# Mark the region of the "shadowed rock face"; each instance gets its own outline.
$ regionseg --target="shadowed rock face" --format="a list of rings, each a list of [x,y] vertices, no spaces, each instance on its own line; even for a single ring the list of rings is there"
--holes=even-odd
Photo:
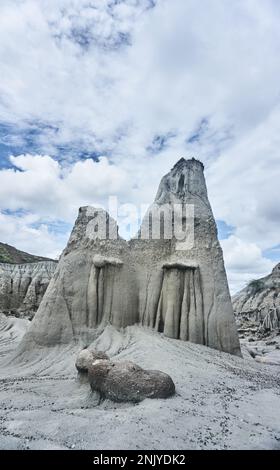
[[[145,370],[134,363],[129,361],[123,362],[113,362],[100,360],[96,362],[89,367],[88,372],[88,377],[92,390],[100,393],[104,398],[108,398],[117,402],[127,401],[138,402],[146,398],[167,398],[175,394],[175,386],[170,376],[160,371]]]
[[[240,327],[240,332],[246,336],[251,335],[256,338],[260,338],[262,335],[266,335],[270,331],[277,331],[280,327],[280,263],[278,263],[269,275],[259,279],[251,281],[248,285],[233,297],[233,308],[237,318],[237,321]]]
[[[233,309],[241,322],[242,318],[255,321],[257,324],[262,325],[265,330],[272,330],[280,328],[280,263],[278,263],[269,275],[260,279],[252,281],[243,289],[233,297]]]
[[[198,161],[181,159],[161,181],[155,201],[143,220],[139,234],[152,232],[149,213],[153,210],[158,218],[163,209],[172,212],[177,204],[194,206],[194,242],[185,249],[178,249],[178,242],[175,238],[165,239],[161,229],[157,239],[144,239],[137,237],[127,242],[118,236],[116,223],[103,211],[104,238],[97,234],[96,227],[101,225],[99,211],[90,207],[81,208],[67,246],[60,259],[58,268],[22,345],[25,350],[35,344],[50,345],[69,342],[78,339],[86,345],[109,323],[119,328],[138,323],[155,329],[170,337],[202,344],[234,354],[241,354],[228,287],[221,248],[217,238],[217,229],[208,199],[202,164]],[[192,223],[186,214],[183,222],[187,229]],[[108,230],[116,235],[116,239],[108,239]]]
[[[0,311],[9,314],[9,313],[26,315],[32,317],[38,308],[51,278],[54,273],[57,266],[57,263],[53,261],[40,261],[42,262],[23,264],[12,264],[0,263]]]

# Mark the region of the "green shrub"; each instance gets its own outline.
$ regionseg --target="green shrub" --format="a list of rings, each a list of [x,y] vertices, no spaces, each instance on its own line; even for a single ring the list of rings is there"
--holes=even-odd
[[[248,285],[249,288],[251,293],[252,294],[254,295],[260,292],[265,289],[265,285],[263,280],[259,279],[260,280],[252,280]]]
[[[4,247],[0,247],[0,262],[3,263],[10,263],[11,261],[11,257],[9,253]]]

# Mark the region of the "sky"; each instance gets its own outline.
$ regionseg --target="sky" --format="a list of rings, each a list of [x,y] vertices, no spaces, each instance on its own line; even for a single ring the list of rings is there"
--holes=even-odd
[[[267,274],[280,259],[280,210],[278,185],[280,180],[280,1],[274,0],[157,0],[0,0],[0,240],[34,254],[57,257],[64,247],[80,206],[105,204],[109,195],[116,195],[121,203],[148,204],[153,201],[160,180],[180,157],[196,157],[204,163],[209,197],[218,226],[231,292],[235,292],[251,280]]]

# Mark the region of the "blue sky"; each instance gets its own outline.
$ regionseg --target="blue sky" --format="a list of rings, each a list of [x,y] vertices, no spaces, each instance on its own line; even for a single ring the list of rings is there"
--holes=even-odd
[[[105,203],[109,195],[116,195],[121,203],[148,204],[153,200],[160,179],[180,157],[195,156],[204,162],[210,200],[217,222],[231,288],[234,292],[252,279],[267,274],[280,257],[279,223],[280,219],[278,184],[280,173],[280,121],[279,2],[272,0],[203,0],[203,9],[196,0],[2,0],[0,6],[0,240],[30,252],[50,256],[57,256],[64,246],[80,205]]]

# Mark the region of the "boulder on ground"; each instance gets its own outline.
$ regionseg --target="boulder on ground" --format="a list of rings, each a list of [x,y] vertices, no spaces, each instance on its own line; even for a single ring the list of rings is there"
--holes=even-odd
[[[117,402],[127,401],[138,402],[148,398],[167,398],[175,394],[175,386],[173,381],[169,375],[157,370],[145,370],[136,364],[130,361],[120,362],[114,362],[103,360],[99,360],[89,366],[88,373],[88,377],[92,390],[100,393],[104,398],[108,398]]]
[[[85,349],[81,351],[80,351],[77,357],[75,365],[78,371],[81,372],[88,372],[88,370],[89,366],[97,360],[109,360],[109,358],[106,353],[100,351]]]

